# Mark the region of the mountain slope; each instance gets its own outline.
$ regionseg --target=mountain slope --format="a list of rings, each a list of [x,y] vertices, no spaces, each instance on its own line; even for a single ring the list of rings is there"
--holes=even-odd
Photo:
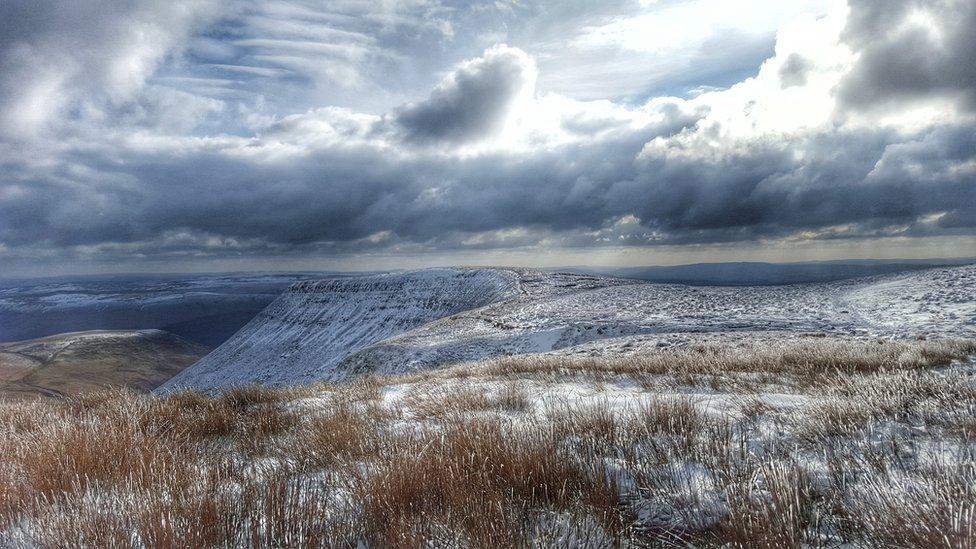
[[[814,332],[855,338],[976,337],[976,266],[963,266],[838,282],[779,286],[712,287],[630,282],[551,296],[524,296],[435,322],[365,348],[347,358],[337,368],[347,376],[369,372],[396,373],[509,354],[540,353],[595,355],[636,353],[644,349],[706,343],[733,344],[747,340],[783,338]]]
[[[341,380],[366,373],[398,373],[508,354],[541,353],[584,354],[633,353],[650,347],[681,346],[709,341],[721,343],[814,332],[859,338],[883,337],[906,338],[922,335],[976,337],[976,267],[964,266],[838,282],[781,286],[719,287],[660,284],[576,274],[545,273],[519,269],[444,270],[296,285],[223,346],[164,386],[165,390],[182,385],[208,389],[254,381],[275,384],[291,384],[317,380]]]
[[[31,340],[0,344],[0,398],[22,398],[41,395],[70,395],[110,387],[125,387],[140,391],[152,390],[206,354],[207,348],[160,330],[140,330],[136,331],[93,331],[62,334]]]
[[[349,354],[366,346],[446,316],[515,296],[519,291],[519,278],[511,271],[492,269],[431,269],[404,274],[387,274],[297,283],[271,304],[227,342],[193,366],[165,384],[164,389],[179,387],[211,388],[250,382],[285,384],[334,379],[334,367]]]

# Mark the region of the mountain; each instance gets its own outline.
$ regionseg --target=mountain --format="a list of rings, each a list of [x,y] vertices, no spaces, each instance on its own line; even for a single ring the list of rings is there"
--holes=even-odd
[[[63,334],[19,342],[0,343],[0,398],[22,398],[41,395],[45,396],[70,395],[110,387],[125,387],[139,391],[150,391],[206,355],[208,348],[160,330],[139,330],[135,331],[89,331]]]
[[[512,297],[517,293],[519,279],[510,271],[491,269],[432,269],[406,274],[386,274],[297,283],[253,319],[233,337],[195,365],[190,372],[176,376],[166,387],[187,385],[208,388],[229,384],[252,382],[279,384],[331,379],[335,366],[350,353],[368,345],[449,315]]]
[[[662,284],[573,273],[551,273],[520,269],[440,269],[295,284],[227,342],[162,386],[163,391],[181,387],[213,389],[249,382],[286,385],[319,380],[338,381],[366,373],[398,373],[502,355],[528,353],[590,354],[635,352],[650,347],[683,346],[707,340],[735,341],[742,338],[778,337],[821,332],[860,338],[936,336],[976,337],[976,265],[917,271],[837,282],[775,286],[723,287]]]

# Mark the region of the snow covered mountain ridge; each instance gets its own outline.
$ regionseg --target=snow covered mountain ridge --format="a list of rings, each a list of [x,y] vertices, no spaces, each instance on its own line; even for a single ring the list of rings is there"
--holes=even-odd
[[[809,332],[820,332],[856,337],[976,336],[976,266],[970,265],[831,283],[752,287],[711,287],[659,284],[579,274],[547,273],[523,269],[431,269],[413,272],[296,283],[222,346],[165,384],[163,390],[185,387],[212,389],[252,382],[286,386],[320,380],[337,381],[365,373],[397,373],[508,354],[535,353],[584,354],[633,353],[642,349],[685,345],[706,339],[732,340]]]
[[[288,384],[336,378],[335,367],[347,355],[368,345],[455,313],[513,297],[518,293],[518,278],[510,271],[491,269],[431,269],[403,274],[386,274],[297,283],[273,302],[228,341],[189,369],[169,381],[163,388],[181,387],[212,388],[249,382]]]

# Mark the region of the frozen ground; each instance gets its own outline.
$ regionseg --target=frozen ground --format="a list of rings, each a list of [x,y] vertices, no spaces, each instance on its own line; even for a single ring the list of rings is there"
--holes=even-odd
[[[767,341],[739,337],[734,346],[690,347],[633,355],[600,358],[524,355],[394,376],[364,377],[353,382],[278,389],[248,386],[210,396],[191,392],[149,396],[120,392],[0,407],[0,547],[164,547],[174,543],[196,547],[972,547],[976,536],[976,391],[973,342],[863,339],[815,334],[777,339],[770,331]]]
[[[511,269],[443,269],[295,284],[228,342],[166,385],[220,390],[254,380],[287,388],[247,386],[205,394],[190,391],[151,395],[115,392],[0,406],[0,546],[87,547],[171,546],[274,547],[973,547],[976,539],[976,355],[972,266],[825,284],[730,288],[648,284],[618,279]],[[18,375],[31,367],[17,354],[6,375]],[[47,342],[34,351],[63,354],[61,346]]]
[[[795,334],[817,333],[858,338],[973,337],[976,333],[975,266],[963,266],[829,283],[754,287],[716,287],[642,283],[629,280],[574,274],[557,274],[518,269],[445,269],[298,284],[277,299],[228,342],[163,386],[211,389],[251,382],[288,385],[318,380],[343,380],[362,373],[402,373],[502,355],[545,353],[576,355],[629,354],[652,348],[683,346],[693,343],[788,338]]]

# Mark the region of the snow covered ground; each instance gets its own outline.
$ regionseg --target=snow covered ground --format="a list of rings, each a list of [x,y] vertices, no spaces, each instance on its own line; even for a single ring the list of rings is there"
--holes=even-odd
[[[333,378],[337,364],[351,352],[443,317],[514,297],[519,283],[518,277],[511,271],[486,269],[433,269],[407,274],[388,274],[298,283],[270,305],[226,343],[192,367],[193,371],[176,376],[164,387],[183,387],[212,388],[249,382],[273,384],[292,384]]]
[[[402,373],[503,355],[543,353],[574,355],[628,354],[652,348],[684,346],[694,343],[789,337],[810,332],[857,338],[976,337],[976,266],[962,266],[828,283],[753,287],[712,287],[642,283],[636,281],[576,274],[546,273],[522,269],[434,269],[407,273],[299,283],[278,298],[230,340],[164,386],[164,390],[180,387],[211,389],[253,382],[287,386],[317,380],[342,380],[364,373]]]
[[[515,269],[445,269],[297,283],[226,343],[165,386],[222,389],[252,381],[286,388],[248,386],[208,394],[173,392],[159,396],[117,392],[0,406],[0,546],[164,546],[179,538],[189,546],[348,547],[652,547],[972,547],[976,536],[976,353],[972,266],[830,283],[772,287],[697,287]],[[12,375],[29,367],[17,361],[7,372]],[[39,350],[58,354],[59,346],[46,343]]]
[[[745,347],[690,347],[628,357],[571,358],[548,355],[524,355],[394,376],[364,377],[353,382],[278,389],[249,386],[211,396],[191,392],[151,397],[120,392],[0,407],[0,547],[159,547],[178,539],[188,547],[970,547],[976,538],[976,375],[974,342],[859,340],[841,336],[808,335]]]

